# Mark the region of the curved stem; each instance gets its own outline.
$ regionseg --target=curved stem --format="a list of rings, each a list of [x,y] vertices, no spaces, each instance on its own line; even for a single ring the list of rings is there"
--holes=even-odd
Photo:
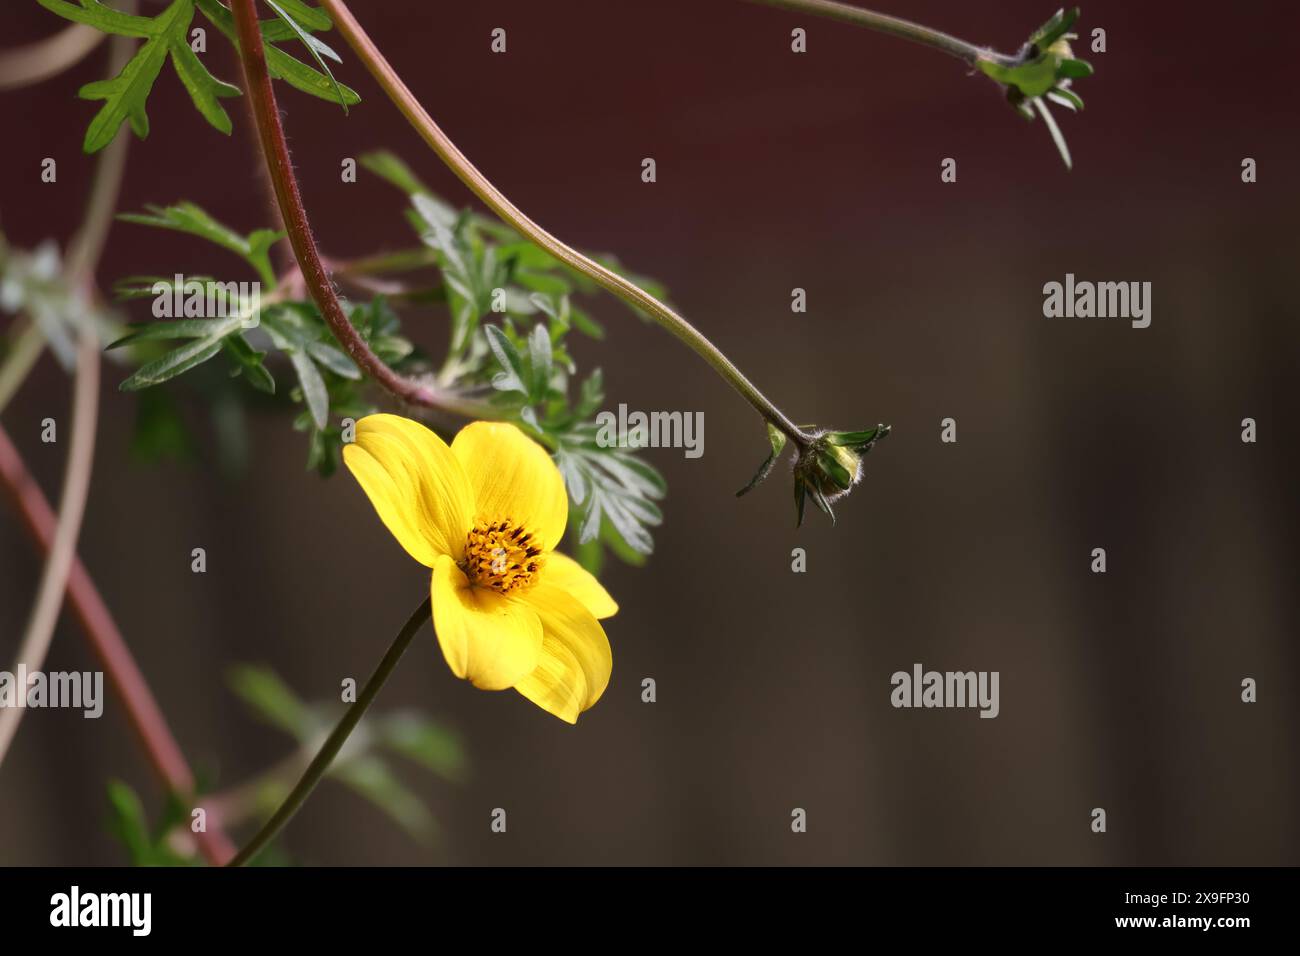
[[[25,634],[20,642],[15,671],[38,672],[44,666],[61,609],[83,519],[93,465],[100,377],[100,335],[88,315],[84,317],[81,327],[74,380],[72,431],[56,525]],[[83,223],[71,243],[65,262],[65,282],[87,301],[92,294],[94,272],[107,238],[124,174],[129,138],[120,135],[98,158]],[[0,711],[0,765],[4,760],[26,709],[13,708]],[[110,46],[109,67],[113,75],[120,71],[131,55],[132,43],[128,38],[115,36]],[[134,1],[124,4],[125,12],[134,12]]]
[[[1013,59],[987,48],[978,46],[950,35],[901,18],[879,13],[833,0],[749,0],[749,2],[833,19],[907,40],[944,52],[973,66],[978,59],[990,59],[1010,63]]]
[[[321,0],[337,28],[380,86],[429,146],[474,193],[500,217],[563,263],[589,277],[602,287],[640,309],[703,358],[766,419],[803,449],[811,440],[744,375],[716,346],[679,314],[631,282],[562,242],[523,213],[467,159],[434,121],[352,15],[343,0]],[[252,0],[241,0],[251,6]]]
[[[266,61],[264,45],[253,0],[233,0],[232,9],[236,23],[239,52],[262,151],[288,237],[307,288],[332,333],[354,362],[384,389],[406,402],[474,417],[483,411],[478,404],[397,374],[373,352],[345,314],[318,251],[295,176]]]
[[[66,587],[69,601],[92,647],[124,705],[129,722],[139,738],[154,770],[172,793],[188,799],[195,793],[195,779],[150,689],[85,566],[74,555]],[[47,550],[52,546],[56,516],[5,431],[0,426],[0,483],[10,494],[37,546]],[[229,859],[234,850],[218,827],[209,827],[208,831],[194,835],[209,862],[218,865]]]
[[[43,668],[63,602],[84,513],[93,461],[99,385],[99,343],[94,330],[82,331],[74,382],[72,432],[57,522],[26,631],[20,643],[14,672],[36,673]],[[22,707],[0,709],[0,761],[2,765],[25,711]],[[18,689],[25,696],[26,687]]]
[[[431,617],[431,597],[426,597],[405,623],[353,703],[344,714],[283,803],[257,833],[230,862],[228,866],[243,866],[250,862],[279,832],[295,814],[322,778],[356,726],[377,696],[421,626]]]
[[[28,321],[12,339],[11,348],[0,368],[0,412],[3,412],[9,401],[21,386],[43,352],[45,344],[45,338],[40,328],[35,323]],[[13,328],[17,329],[17,322]]]
[[[15,89],[38,83],[56,75],[71,67],[91,52],[107,35],[88,25],[73,23],[53,36],[20,48],[0,53],[0,90]]]

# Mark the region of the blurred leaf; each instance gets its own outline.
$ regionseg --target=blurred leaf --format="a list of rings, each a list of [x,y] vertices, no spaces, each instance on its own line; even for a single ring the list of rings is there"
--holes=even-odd
[[[130,454],[138,461],[150,463],[166,458],[181,460],[192,460],[195,452],[193,440],[174,400],[165,390],[148,390],[138,393],[135,419]]]
[[[410,169],[408,165],[393,153],[386,151],[376,151],[362,155],[359,161],[362,166],[396,187],[410,196],[417,194],[433,195],[428,189]]]
[[[1048,100],[1072,111],[1076,112],[1083,109],[1083,102],[1081,98],[1069,90],[1059,87],[1045,95]]]
[[[108,824],[109,833],[124,845],[133,866],[197,866],[202,864],[196,858],[183,856],[167,845],[165,836],[176,824],[176,804],[172,804],[164,814],[164,819],[156,832],[151,830],[140,799],[130,786],[119,780],[109,780],[107,791],[110,810]]]
[[[1095,73],[1094,68],[1086,61],[1075,59],[1067,59],[1061,62],[1060,70],[1060,74],[1064,77],[1072,79],[1078,79],[1090,77]]]
[[[228,685],[260,718],[300,741],[306,740],[316,727],[316,720],[311,710],[269,667],[244,664],[232,667],[228,673]]]
[[[377,735],[382,745],[448,780],[462,781],[466,774],[466,759],[463,746],[458,736],[447,729],[422,715],[412,712],[399,712],[379,718],[375,721]]]
[[[1063,9],[1059,10],[1044,24],[1030,36],[1029,43],[1041,51],[1046,49],[1067,33],[1080,14],[1080,9],[1076,7],[1068,10]]]
[[[401,783],[382,759],[372,754],[350,760],[334,768],[331,775],[356,791],[382,810],[409,834],[416,839],[427,843],[436,832],[433,817],[420,799]]]
[[[1064,137],[1056,123],[1055,119],[1042,99],[1037,98],[1032,101],[1035,108],[1044,121],[1067,169],[1072,168],[1072,158]]]

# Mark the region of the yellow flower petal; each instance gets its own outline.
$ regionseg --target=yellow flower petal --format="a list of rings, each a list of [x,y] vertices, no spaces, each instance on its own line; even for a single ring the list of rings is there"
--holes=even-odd
[[[556,552],[549,555],[541,574],[545,583],[568,593],[579,601],[598,619],[612,616],[618,612],[618,605],[599,581],[576,561],[566,555]]]
[[[460,561],[473,517],[473,493],[457,458],[438,436],[420,423],[396,415],[380,414],[363,417],[356,424],[355,441],[344,446],[343,455],[346,464],[366,493],[383,523],[414,559],[431,568],[440,555],[449,555]]]
[[[435,564],[431,588],[434,626],[447,663],[455,674],[486,690],[501,690],[512,686],[536,668],[542,648],[543,632],[538,613],[526,603],[502,595],[490,589],[473,588],[450,556],[442,555]]]
[[[603,628],[589,610],[573,596],[543,583],[525,593],[524,600],[535,609],[541,621],[544,637],[536,668],[514,685],[517,691],[544,710],[570,723],[576,723],[578,715],[596,703],[607,687],[612,669],[612,652]]]
[[[451,450],[461,464],[474,496],[476,521],[489,523],[506,520],[533,533],[547,552],[553,549],[563,536],[568,514],[568,499],[560,472],[544,449],[510,423],[474,422],[463,428],[452,441]]]

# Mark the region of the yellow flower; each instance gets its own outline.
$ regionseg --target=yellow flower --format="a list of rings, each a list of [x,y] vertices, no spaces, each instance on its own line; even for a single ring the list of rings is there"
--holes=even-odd
[[[357,421],[355,441],[344,446],[344,460],[391,533],[413,558],[432,570],[432,619],[440,645],[452,672],[483,690],[514,688],[538,706],[571,724],[602,696],[610,677],[613,656],[599,619],[615,615],[618,606],[595,577],[570,558],[554,550],[564,535],[569,504],[561,475],[547,452],[511,424],[475,422],[460,430],[450,447],[422,424],[396,415],[376,414]]]

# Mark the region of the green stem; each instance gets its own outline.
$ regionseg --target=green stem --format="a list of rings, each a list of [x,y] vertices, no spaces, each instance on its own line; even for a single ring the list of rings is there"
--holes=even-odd
[[[345,713],[306,769],[296,785],[273,815],[243,849],[230,861],[229,866],[243,866],[249,863],[279,832],[295,814],[322,778],[352,732],[372,703],[408,647],[415,634],[431,617],[431,597],[425,599],[412,614],[400,631],[353,703]]]
[[[34,322],[28,322],[12,341],[9,352],[0,366],[0,411],[3,411],[12,397],[19,389],[43,352],[45,343],[44,335]]]
[[[625,278],[570,247],[529,218],[470,162],[434,121],[352,15],[343,0],[321,0],[342,36],[406,119],[463,183],[501,218],[564,264],[587,276],[603,288],[649,315],[654,321],[698,354],[769,422],[803,449],[812,439],[768,399],[716,346],[679,314]]]
[[[416,249],[411,249],[380,253],[355,259],[336,262],[332,264],[336,274],[348,277],[381,275],[399,272],[405,272],[437,266],[436,252],[426,247]]]
[[[910,21],[832,0],[748,0],[753,3],[819,16],[862,27],[930,47],[955,57],[972,66],[980,59],[990,59],[1009,64],[1013,58]]]

